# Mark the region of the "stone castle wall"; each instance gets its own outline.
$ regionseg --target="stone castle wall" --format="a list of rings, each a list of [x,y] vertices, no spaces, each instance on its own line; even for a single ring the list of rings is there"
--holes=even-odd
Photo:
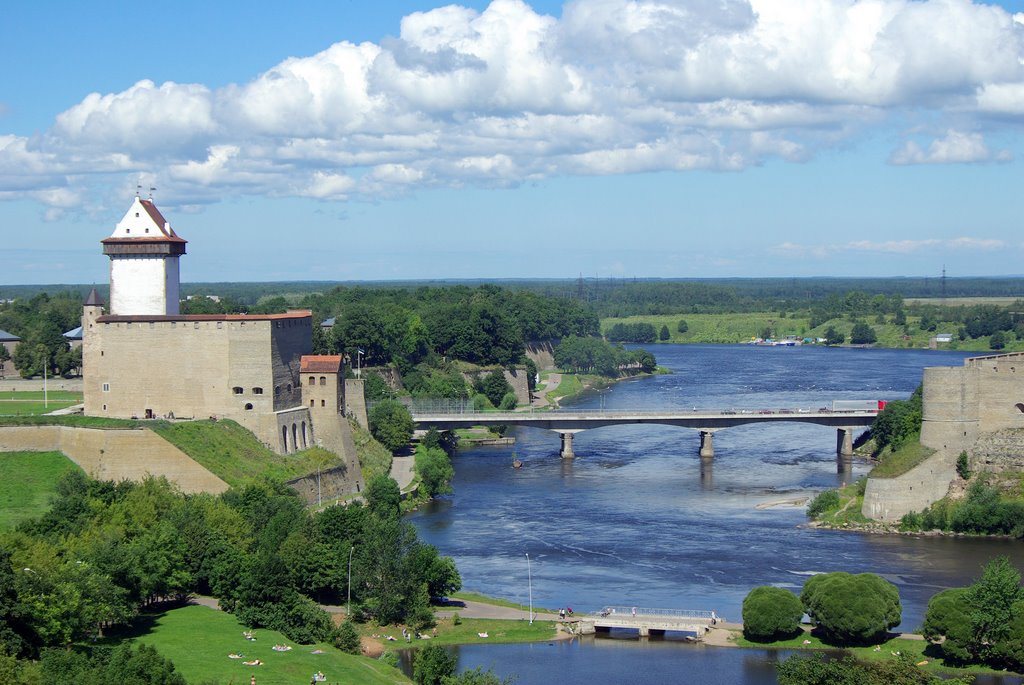
[[[86,374],[83,385],[86,415],[125,418],[144,417],[205,418],[212,416],[231,418],[255,433],[261,441],[277,451],[288,451],[282,447],[284,420],[275,414],[303,407],[299,373],[300,359],[311,345],[311,316],[280,316],[275,318],[189,317],[168,318],[122,317],[107,321],[97,317],[98,309],[86,308],[83,353]]]
[[[933,367],[924,369],[921,443],[938,452],[904,475],[894,478],[868,478],[862,514],[871,518],[893,522],[912,511],[921,511],[934,502],[946,496],[956,475],[955,465],[960,452],[967,451],[972,469],[989,471],[1024,470],[1024,352],[966,359],[962,367]]]
[[[204,492],[218,494],[228,489],[226,483],[158,435],[146,429],[113,430],[60,426],[17,426],[13,427],[0,427],[0,451],[60,451],[76,463],[91,477],[103,480],[126,480],[141,481],[148,475],[165,477],[187,493]]]

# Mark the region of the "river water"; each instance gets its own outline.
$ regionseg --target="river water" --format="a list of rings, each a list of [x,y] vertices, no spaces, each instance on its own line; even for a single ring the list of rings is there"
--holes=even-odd
[[[940,589],[970,584],[990,558],[1007,554],[1018,568],[1024,568],[1024,545],[1014,541],[886,536],[808,529],[803,506],[759,506],[800,498],[854,479],[869,470],[863,463],[840,469],[835,456],[836,432],[832,428],[788,422],[737,427],[716,432],[713,464],[701,465],[698,432],[674,427],[622,425],[590,430],[575,435],[576,460],[560,460],[558,433],[528,428],[514,429],[515,446],[462,449],[453,457],[455,494],[429,505],[411,516],[423,539],[455,558],[466,588],[528,604],[552,608],[571,606],[578,612],[614,605],[710,610],[738,622],[742,599],[753,586],[772,584],[799,592],[805,579],[816,572],[876,572],[899,586],[903,608],[902,631],[919,628],[928,599]],[[674,373],[623,382],[579,399],[574,406],[615,410],[672,408],[701,409],[819,408],[836,399],[906,399],[919,383],[924,366],[959,365],[968,354],[936,351],[659,345],[655,349],[659,363]],[[588,639],[570,644],[460,647],[460,669],[484,665],[503,675],[517,674],[519,684],[669,682],[683,673],[699,683],[772,683],[775,652],[725,649],[655,640]],[[512,470],[513,453],[525,464]]]

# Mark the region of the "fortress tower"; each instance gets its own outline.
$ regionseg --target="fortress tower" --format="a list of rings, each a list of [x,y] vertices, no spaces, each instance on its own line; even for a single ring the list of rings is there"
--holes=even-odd
[[[178,237],[151,200],[144,200],[136,196],[131,207],[118,224],[110,237],[102,241],[104,254],[110,257],[110,305],[108,314],[118,316],[153,315],[179,315],[179,257],[185,253],[186,240]]]

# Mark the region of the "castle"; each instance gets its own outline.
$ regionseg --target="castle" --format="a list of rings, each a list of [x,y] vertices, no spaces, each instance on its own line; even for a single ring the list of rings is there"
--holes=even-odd
[[[85,415],[100,417],[189,419],[228,418],[246,427],[271,449],[283,455],[318,444],[341,455],[348,427],[343,417],[345,396],[344,368],[340,357],[312,356],[312,313],[306,310],[267,315],[181,315],[179,307],[179,259],[186,254],[186,242],[171,227],[151,200],[137,197],[110,237],[102,241],[103,253],[110,258],[110,306],[106,311],[94,289],[84,304],[82,326]]]

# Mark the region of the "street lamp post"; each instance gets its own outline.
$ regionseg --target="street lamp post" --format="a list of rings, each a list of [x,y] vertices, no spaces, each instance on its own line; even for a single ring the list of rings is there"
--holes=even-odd
[[[529,624],[532,625],[534,616],[532,598],[532,574],[529,554],[526,552],[526,557],[528,565],[528,576],[529,598]]]
[[[346,614],[346,619],[351,621],[351,613],[350,609],[351,599],[351,574],[352,556],[354,549],[354,545],[350,547],[349,563],[348,568],[348,594]]]

